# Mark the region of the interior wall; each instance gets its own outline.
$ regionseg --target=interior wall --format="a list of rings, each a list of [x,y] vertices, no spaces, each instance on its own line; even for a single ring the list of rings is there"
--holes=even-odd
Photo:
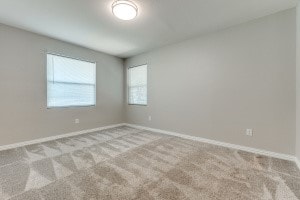
[[[127,59],[125,63],[126,67],[148,63],[148,106],[140,106],[126,105],[126,122],[134,124],[177,132],[195,136],[282,153],[295,155],[295,146],[296,86],[296,9],[291,9],[286,11],[255,20],[217,33],[207,35],[162,48]],[[254,130],[253,137],[246,136],[246,131],[249,127]],[[153,118],[149,121],[148,116]]]
[[[4,25],[0,25],[0,125],[1,129],[0,134],[0,145],[4,145],[71,132],[99,127],[123,122],[124,105],[123,74],[123,60],[109,55],[46,37]],[[97,97],[96,106],[92,107],[66,108],[59,108],[47,109],[46,62],[46,52],[55,53],[68,56],[97,62]],[[80,119],[80,124],[75,124],[75,119]]]
[[[300,4],[298,4],[297,9],[297,45],[296,68],[297,74],[296,72],[297,82],[297,93],[296,91],[297,97],[297,101],[296,99],[297,104],[297,108],[296,127],[297,127],[296,132],[296,154],[299,161],[300,161],[300,102],[299,104],[300,100]]]

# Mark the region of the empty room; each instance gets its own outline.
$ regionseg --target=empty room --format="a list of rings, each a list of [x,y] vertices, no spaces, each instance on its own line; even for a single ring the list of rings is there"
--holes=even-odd
[[[47,0],[0,0],[0,200],[300,200],[300,0],[295,0]]]

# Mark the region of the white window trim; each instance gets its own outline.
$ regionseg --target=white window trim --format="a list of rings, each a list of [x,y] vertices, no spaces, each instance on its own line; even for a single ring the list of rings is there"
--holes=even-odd
[[[132,66],[127,68],[127,104],[131,106],[148,106],[148,67],[149,67],[148,63],[144,63],[146,64],[141,64]],[[143,66],[146,65],[147,67],[147,87],[146,85],[147,89],[147,104],[136,104],[130,103],[129,98],[130,98],[129,91],[129,79],[130,81],[129,69],[137,67]]]
[[[46,108],[48,109],[52,109],[77,108],[83,108],[96,107],[97,101],[97,63],[98,62],[85,59],[70,56],[64,55],[66,54],[62,54],[46,51],[45,50],[45,54],[46,76]],[[47,64],[47,55],[59,56],[61,57],[68,58],[81,61],[87,62],[95,64],[95,94],[94,101],[95,103],[91,105],[81,105],[63,106],[48,106],[48,85]]]

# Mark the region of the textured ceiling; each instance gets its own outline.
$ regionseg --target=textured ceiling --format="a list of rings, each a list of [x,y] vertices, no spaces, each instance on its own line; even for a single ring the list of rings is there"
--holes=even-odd
[[[132,56],[152,49],[184,40],[203,34],[225,28],[296,6],[298,0],[132,0],[138,5],[139,11],[138,17],[132,21],[121,21],[114,17],[111,12],[111,5],[114,0],[0,0],[0,23],[6,24],[86,47],[124,58]]]

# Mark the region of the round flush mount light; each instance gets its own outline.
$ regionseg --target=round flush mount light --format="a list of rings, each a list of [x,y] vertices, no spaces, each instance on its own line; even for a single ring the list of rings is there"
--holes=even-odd
[[[112,11],[114,15],[118,18],[122,20],[130,20],[134,19],[137,15],[138,9],[136,5],[132,2],[128,0],[116,0],[112,5]]]

